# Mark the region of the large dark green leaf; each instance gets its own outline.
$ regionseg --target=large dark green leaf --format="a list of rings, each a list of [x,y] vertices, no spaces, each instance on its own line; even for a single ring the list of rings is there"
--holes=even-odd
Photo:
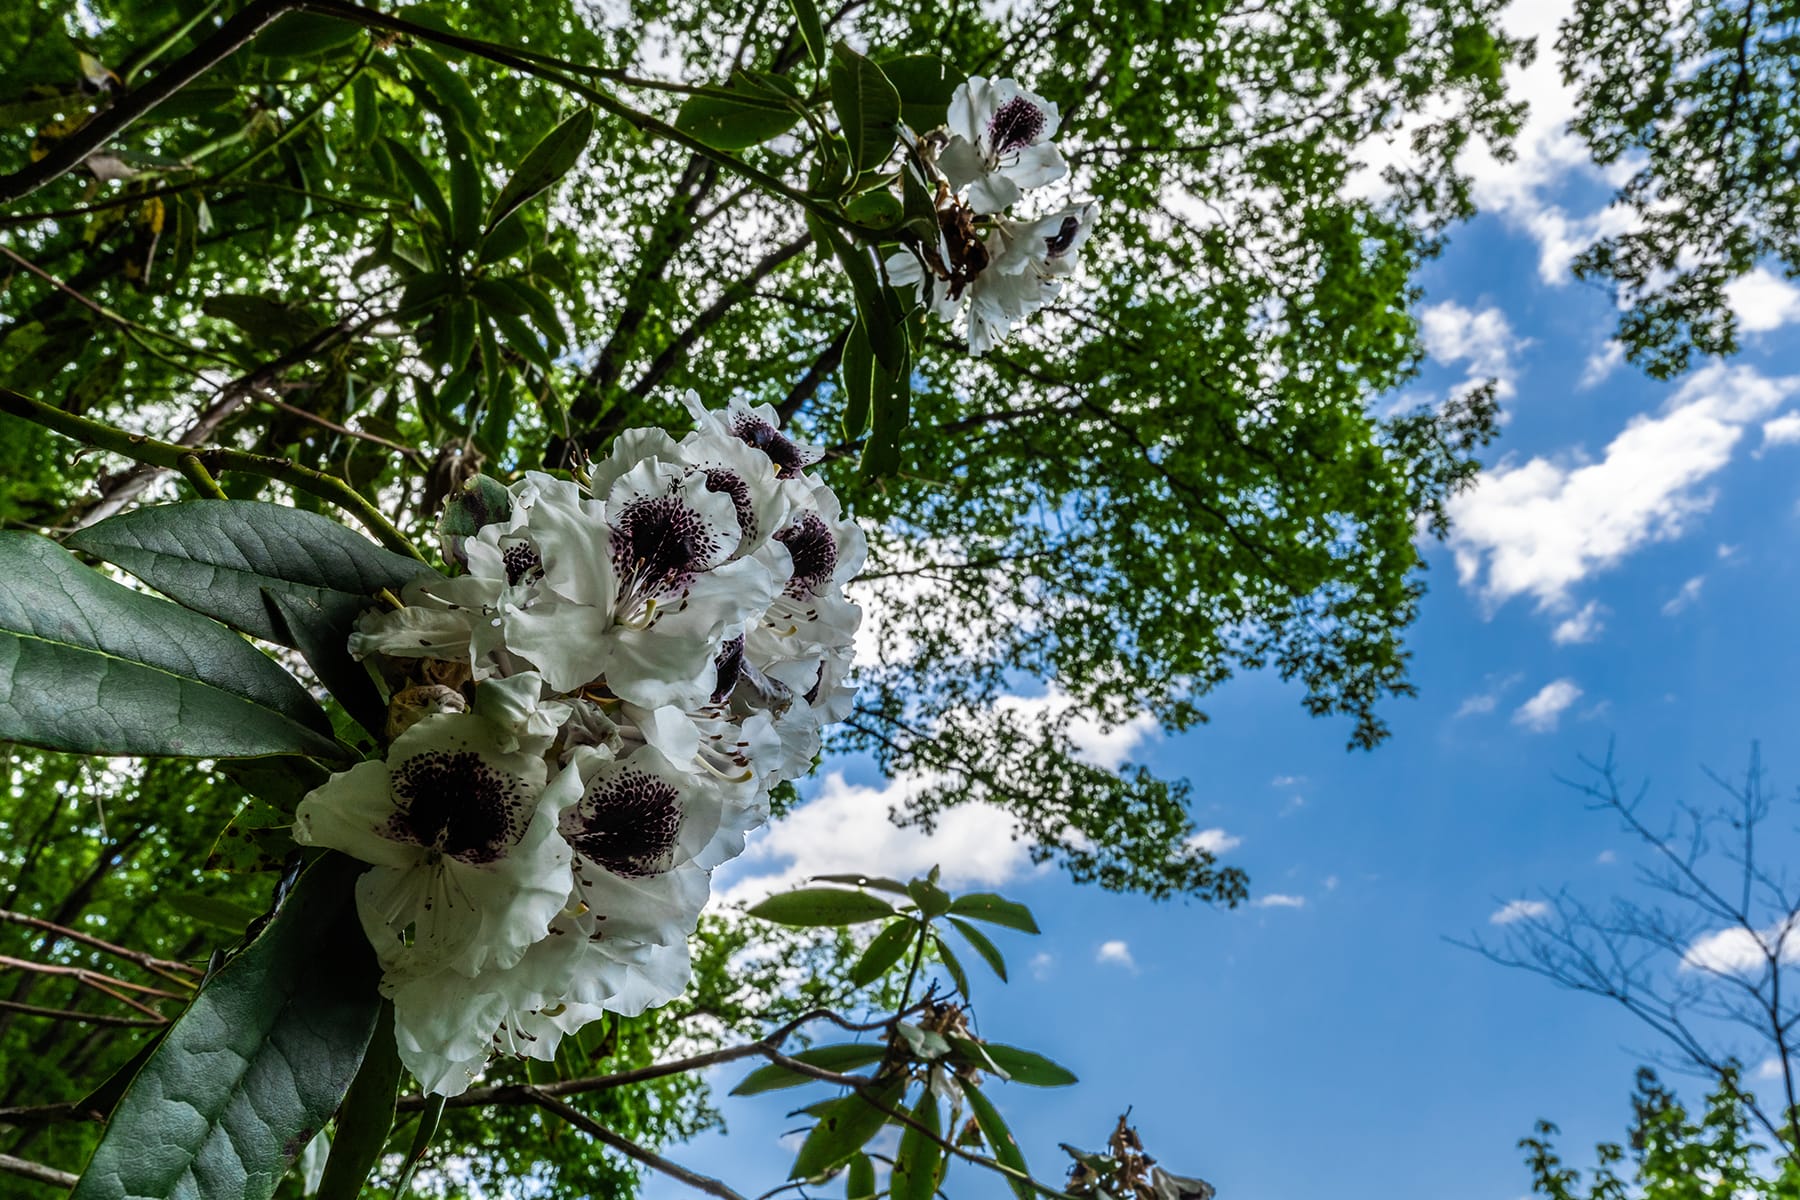
[[[883,162],[895,145],[901,112],[901,97],[879,67],[840,41],[834,48],[829,74],[832,98],[855,172],[867,170]]]
[[[1028,1175],[1029,1171],[1026,1161],[1010,1128],[992,1102],[975,1087],[965,1082],[963,1093],[978,1128],[998,1162],[1023,1175]],[[1020,1200],[1035,1200],[1036,1190],[1022,1180],[1009,1177],[1007,1181]]]
[[[706,88],[690,97],[681,105],[675,123],[677,127],[716,149],[735,151],[758,145],[786,132],[800,119],[800,112],[790,98],[739,73],[733,76],[730,86]]]
[[[889,1120],[888,1114],[898,1106],[905,1092],[907,1078],[900,1076],[875,1087],[866,1088],[826,1104],[820,1109],[819,1120],[798,1150],[789,1179],[812,1178],[829,1170],[859,1151]]]
[[[69,537],[68,546],[115,563],[178,602],[266,640],[293,645],[263,601],[263,591],[330,610],[352,601],[365,605],[380,588],[396,589],[427,569],[415,560],[383,549],[329,518],[287,506],[258,502],[209,500],[139,508],[102,521]]]
[[[1077,1077],[1066,1068],[1033,1051],[986,1041],[982,1046],[989,1058],[1004,1070],[1011,1081],[1033,1086],[1046,1087],[1066,1086],[1078,1082]]]
[[[949,912],[956,915],[1000,925],[1031,934],[1038,934],[1040,930],[1027,907],[993,893],[970,893],[957,898],[950,906]]]
[[[501,190],[487,216],[487,228],[491,230],[518,208],[559,181],[576,163],[593,134],[594,118],[592,110],[584,108],[552,129],[526,154]]]
[[[384,1002],[364,1060],[338,1112],[330,1153],[317,1194],[318,1200],[355,1200],[380,1156],[394,1119],[397,1091],[402,1071],[394,1039],[392,1003]]]
[[[900,96],[902,120],[920,134],[945,124],[949,101],[957,87],[966,81],[966,76],[958,69],[933,55],[913,55],[881,60],[878,65]]]
[[[271,1195],[288,1166],[334,1112],[358,1070],[375,1027],[380,1001],[376,989],[378,967],[355,917],[352,886],[363,865],[331,854],[308,870],[275,918],[249,947],[225,965],[175,1022],[125,1092],[71,1200],[261,1200]]]
[[[339,757],[324,713],[291,676],[235,633],[198,613],[125,587],[88,568],[54,543],[30,533],[0,533],[0,737],[46,748],[87,753],[198,757],[245,757],[289,753]]]
[[[828,49],[820,15],[814,0],[789,0],[797,20],[799,32],[811,58],[816,66],[825,66]]]
[[[786,925],[809,926],[842,926],[894,916],[893,906],[868,893],[838,888],[805,888],[772,896],[747,909],[748,915]]]
[[[914,942],[920,927],[911,920],[901,919],[890,923],[872,942],[851,968],[849,978],[856,986],[865,986],[887,972]]]
[[[917,1124],[907,1126],[901,1137],[891,1176],[890,1193],[892,1200],[930,1200],[936,1189],[937,1170],[942,1158],[942,1147],[937,1139],[941,1132],[941,1115],[936,1094],[929,1088],[925,1088],[911,1115]]]

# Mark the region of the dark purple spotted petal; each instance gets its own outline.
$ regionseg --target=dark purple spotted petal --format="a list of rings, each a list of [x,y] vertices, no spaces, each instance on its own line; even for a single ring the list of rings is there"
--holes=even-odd
[[[478,753],[436,750],[410,757],[392,771],[391,786],[398,806],[385,831],[391,839],[432,849],[466,864],[486,864],[504,858],[521,840],[529,823],[531,795],[521,779],[490,765]]]
[[[710,467],[704,469],[707,491],[728,494],[732,500],[741,535],[740,545],[748,545],[755,537],[758,525],[748,483],[736,473],[726,468]]]
[[[681,825],[679,794],[673,783],[642,771],[628,769],[591,785],[579,803],[561,815],[558,828],[576,853],[616,874],[632,878],[645,878],[669,870]]]
[[[685,589],[697,574],[713,565],[721,549],[714,530],[701,515],[676,496],[637,498],[625,504],[612,526],[614,563],[627,589],[642,595],[667,594]]]
[[[749,413],[741,413],[732,422],[732,434],[747,444],[764,452],[777,467],[778,477],[785,479],[796,477],[810,461],[800,446],[766,421]]]
[[[987,133],[992,155],[1002,155],[1033,145],[1042,133],[1046,125],[1045,112],[1025,97],[1016,96],[1000,106],[989,121]]]
[[[537,549],[527,542],[517,541],[504,547],[501,554],[508,584],[515,586],[524,581],[540,576],[543,571],[542,559]]]
[[[729,698],[736,687],[744,668],[744,654],[745,636],[740,634],[724,644],[715,660],[716,680],[711,699],[713,703],[721,703]]]
[[[807,512],[774,536],[788,549],[793,565],[793,575],[786,589],[789,595],[798,597],[816,593],[830,582],[837,566],[838,550],[834,535],[822,518],[815,513]]]

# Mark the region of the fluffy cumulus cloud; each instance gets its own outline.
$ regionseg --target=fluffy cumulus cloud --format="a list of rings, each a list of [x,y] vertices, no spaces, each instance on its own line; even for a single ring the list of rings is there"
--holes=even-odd
[[[1740,974],[1764,970],[1772,956],[1785,964],[1800,960],[1800,917],[1791,917],[1766,929],[1753,930],[1737,926],[1697,937],[1688,947],[1682,961],[1683,968],[1726,974]]]
[[[1549,906],[1546,902],[1539,900],[1519,899],[1508,902],[1490,915],[1489,922],[1495,925],[1507,925],[1522,921],[1540,918],[1548,914]]]
[[[1570,679],[1562,678],[1547,684],[1516,710],[1513,715],[1513,723],[1531,732],[1546,733],[1556,729],[1563,713],[1583,695],[1583,690]]]
[[[1727,286],[1725,290],[1727,300],[1737,319],[1740,331],[1751,334],[1769,332],[1800,319],[1800,288],[1762,267],[1758,267]]]
[[[1135,972],[1137,966],[1127,941],[1114,939],[1103,942],[1097,949],[1095,961],[1101,964],[1116,966]]]
[[[1579,644],[1593,641],[1604,630],[1604,616],[1607,610],[1596,601],[1590,601],[1580,609],[1558,622],[1552,633],[1552,639],[1557,645]]]
[[[1279,893],[1270,893],[1257,897],[1250,902],[1253,907],[1266,908],[1303,908],[1306,903],[1305,897],[1300,895]]]
[[[1496,396],[1503,401],[1516,394],[1517,354],[1529,344],[1515,335],[1505,315],[1498,307],[1488,306],[1475,311],[1452,300],[1424,307],[1420,314],[1421,337],[1428,355],[1446,366],[1466,365],[1467,379],[1462,388],[1475,386],[1491,379],[1496,382]]]
[[[1608,444],[1599,460],[1535,458],[1525,462],[1504,461],[1483,475],[1475,488],[1451,501],[1452,547],[1460,581],[1493,607],[1521,594],[1534,597],[1542,609],[1563,613],[1574,605],[1571,589],[1594,573],[1609,568],[1643,545],[1680,536],[1714,503],[1708,481],[1727,464],[1748,426],[1769,416],[1800,388],[1800,377],[1766,377],[1750,367],[1714,364],[1693,374],[1658,413],[1638,415]]]
[[[1766,421],[1762,427],[1764,447],[1787,444],[1800,443],[1800,412],[1788,412]]]
[[[1522,675],[1515,673],[1502,677],[1489,676],[1485,690],[1465,698],[1454,715],[1458,718],[1490,714],[1495,710],[1502,695],[1522,680]]]
[[[940,816],[932,833],[892,824],[890,810],[904,807],[909,798],[938,781],[928,776],[903,776],[878,787],[849,783],[841,772],[830,772],[811,799],[768,828],[721,877],[720,903],[750,900],[795,886],[816,874],[861,872],[903,878],[924,874],[935,865],[941,867],[943,884],[951,888],[1000,885],[1033,869],[1026,842],[1019,839],[1015,820],[1001,809],[978,803],[961,805]]]
[[[1222,828],[1215,827],[1199,831],[1187,839],[1186,843],[1189,847],[1215,854],[1221,854],[1236,848],[1243,843],[1241,838],[1230,834]]]

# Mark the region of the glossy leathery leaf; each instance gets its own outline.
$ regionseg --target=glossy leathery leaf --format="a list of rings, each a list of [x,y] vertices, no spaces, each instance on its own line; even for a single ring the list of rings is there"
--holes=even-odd
[[[846,398],[846,402],[841,426],[844,438],[852,442],[861,437],[868,427],[873,398],[873,360],[867,338],[859,322],[854,322],[848,332],[840,362],[840,373]]]
[[[933,933],[932,940],[940,959],[959,993],[967,999],[971,994],[966,971],[959,958],[940,935]]]
[[[894,910],[888,903],[866,892],[839,888],[804,888],[771,896],[748,909],[748,915],[781,924],[799,926],[844,926],[894,916]]]
[[[426,1100],[426,1105],[421,1111],[412,1142],[391,1193],[395,1200],[403,1200],[410,1192],[412,1180],[429,1148],[441,1120],[445,1104],[445,1096],[429,1095]]]
[[[785,133],[800,120],[800,111],[793,99],[740,73],[734,75],[729,86],[705,88],[688,97],[679,109],[675,126],[716,150],[737,151],[759,145]]]
[[[972,1115],[995,1160],[1020,1174],[1028,1174],[1028,1166],[1012,1132],[992,1101],[971,1084],[964,1082],[963,1094]],[[1030,1185],[1022,1180],[1008,1177],[1006,1181],[1020,1200],[1035,1200],[1037,1193]]]
[[[902,956],[912,944],[919,928],[910,920],[903,919],[892,922],[877,935],[853,965],[849,973],[850,982],[858,986],[865,986],[884,975]]]
[[[794,12],[801,38],[814,65],[822,67],[827,63],[828,47],[819,11],[814,0],[789,0]]]
[[[264,597],[279,622],[285,643],[299,650],[314,674],[355,722],[374,738],[384,737],[387,705],[369,669],[350,655],[347,642],[368,602],[330,592],[320,597],[300,596],[264,588]]]
[[[820,1108],[818,1121],[800,1147],[789,1175],[790,1179],[814,1178],[836,1167],[861,1150],[889,1120],[889,1112],[897,1108],[903,1099],[907,1083],[905,1076],[898,1076],[829,1102]]]
[[[336,759],[343,755],[324,713],[294,678],[240,636],[204,615],[124,586],[81,564],[67,550],[36,534],[0,533],[0,737],[43,748],[96,754],[189,757],[251,757],[276,754],[304,754]]]
[[[1078,1078],[1066,1068],[1035,1052],[992,1042],[984,1042],[983,1047],[988,1056],[1005,1071],[1012,1081],[1039,1087],[1056,1087],[1078,1083]]]
[[[835,873],[817,875],[809,877],[811,881],[832,883],[856,887],[862,887],[903,896],[907,895],[906,885],[899,880],[859,873]]]
[[[845,1200],[874,1200],[877,1191],[874,1164],[867,1154],[860,1152],[850,1159],[846,1174]]]
[[[72,548],[112,562],[181,604],[263,639],[293,646],[263,600],[263,591],[330,609],[354,601],[366,606],[380,589],[397,589],[429,570],[414,559],[386,550],[331,519],[288,506],[262,502],[203,500],[133,509],[76,532],[66,543]]]
[[[952,916],[948,922],[982,958],[1002,981],[1007,981],[1007,973],[1004,956],[994,944],[981,930],[969,922]]]
[[[338,1111],[330,1152],[315,1200],[356,1200],[381,1154],[394,1120],[397,1097],[402,1071],[394,1036],[394,1015],[392,1002],[382,1001],[380,1014],[361,1066]]]
[[[854,173],[865,171],[885,161],[895,144],[901,112],[901,96],[879,67],[840,41],[833,48],[829,76],[833,105],[838,115],[841,131],[849,150]]]
[[[380,1009],[377,965],[355,915],[352,885],[365,866],[340,855],[327,855],[311,867],[260,934],[209,981],[175,1022],[126,1090],[71,1200],[121,1200],[126,1197],[265,1200],[294,1160],[337,1108],[360,1067]]]
[[[932,54],[880,59],[877,64],[899,95],[901,103],[901,119],[916,132],[925,133],[946,124],[948,106],[954,92],[968,78],[957,68]]]
[[[938,1169],[942,1159],[942,1147],[937,1138],[941,1133],[942,1118],[937,1097],[929,1088],[925,1088],[910,1114],[916,1124],[906,1126],[901,1136],[890,1179],[891,1200],[930,1200],[935,1191]]]
[[[956,898],[948,911],[955,915],[999,925],[1031,934],[1039,934],[1040,930],[1027,907],[993,893],[970,893]]]
[[[574,167],[592,137],[595,117],[591,109],[583,108],[553,128],[520,160],[488,211],[486,225],[490,231],[528,201],[555,185]]]

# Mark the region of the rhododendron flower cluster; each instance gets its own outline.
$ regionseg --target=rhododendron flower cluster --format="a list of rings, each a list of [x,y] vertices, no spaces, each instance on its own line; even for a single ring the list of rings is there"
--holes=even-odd
[[[780,431],[774,410],[740,403],[712,412],[688,395],[697,430],[679,441],[659,429],[632,429],[575,481],[528,472],[472,532],[449,540],[465,573],[408,584],[399,609],[366,616],[351,639],[352,653],[379,662],[394,681],[386,756],[334,776],[299,805],[294,834],[301,843],[335,848],[372,865],[357,883],[358,915],[382,965],[402,1060],[431,1092],[461,1093],[494,1051],[551,1060],[561,1037],[607,1011],[631,1015],[680,995],[690,977],[687,941],[709,896],[709,871],[742,851],[747,833],[766,819],[771,788],[810,770],[824,726],[847,715],[852,642],[861,614],[841,590],[864,560],[865,542],[828,487],[807,472],[818,452]]]
[[[934,190],[939,237],[894,253],[884,261],[891,284],[914,289],[920,303],[946,322],[963,313],[970,353],[983,355],[1029,315],[1053,301],[1077,264],[1077,252],[1090,233],[1097,209],[1093,203],[1076,203],[1036,218],[1021,218],[1008,212],[1028,191],[1055,182],[1068,174],[1067,164],[1051,139],[1061,123],[1057,106],[1008,79],[975,77],[958,86],[950,101],[946,126],[921,138],[919,164],[927,174],[924,183]]]

